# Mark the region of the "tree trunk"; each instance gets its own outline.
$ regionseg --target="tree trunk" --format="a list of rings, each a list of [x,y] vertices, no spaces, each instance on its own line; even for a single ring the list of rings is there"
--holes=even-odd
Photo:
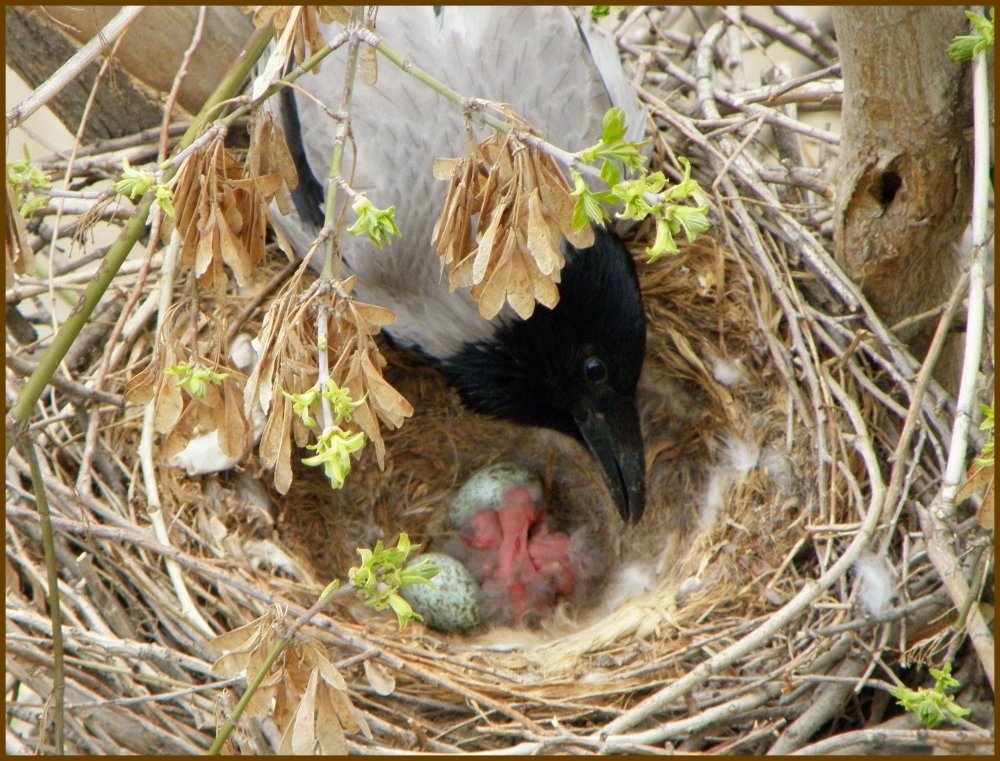
[[[835,218],[836,258],[857,281],[876,310],[889,325],[944,303],[962,270],[957,245],[969,219],[971,195],[970,97],[966,67],[956,65],[947,57],[947,47],[954,35],[967,33],[968,23],[960,7],[834,7],[833,19],[840,47],[845,91],[840,165]],[[924,355],[937,322],[930,318],[898,331],[918,358]],[[957,387],[957,346],[944,353],[936,376],[949,390]]]

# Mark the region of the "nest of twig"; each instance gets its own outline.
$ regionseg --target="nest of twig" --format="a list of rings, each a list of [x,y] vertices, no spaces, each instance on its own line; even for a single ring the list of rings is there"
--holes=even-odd
[[[928,513],[947,459],[952,401],[869,308],[832,259],[830,173],[838,149],[831,132],[801,125],[788,87],[781,109],[731,92],[727,107],[693,86],[714,57],[697,53],[721,36],[671,32],[659,40],[624,35],[621,42],[657,131],[654,163],[671,173],[675,154],[686,155],[711,196],[713,234],[661,263],[645,263],[650,231],[640,227],[632,239],[649,318],[648,353],[640,388],[649,473],[647,514],[639,526],[619,532],[595,472],[577,445],[549,432],[519,428],[467,413],[433,368],[385,346],[387,377],[415,407],[413,419],[386,436],[385,469],[366,450],[340,493],[310,469],[297,467],[290,493],[279,496],[253,456],[226,473],[195,478],[157,461],[158,510],[140,478],[141,409],[121,404],[126,381],[146,365],[154,342],[149,320],[126,320],[155,300],[156,263],[143,284],[133,269],[120,275],[62,375],[43,396],[34,437],[48,499],[63,595],[66,740],[75,753],[203,752],[242,691],[243,678],[221,679],[207,633],[229,633],[277,609],[291,620],[312,604],[325,584],[357,563],[355,549],[404,532],[431,546],[443,537],[445,505],[465,478],[484,463],[513,457],[544,472],[548,490],[596,523],[614,520],[615,531],[600,531],[611,571],[586,609],[567,609],[538,630],[496,630],[458,639],[416,625],[401,633],[394,621],[343,599],[297,634],[320,648],[342,675],[359,725],[345,737],[350,751],[751,752],[861,748],[896,737],[902,748],[990,752],[992,707],[979,664],[940,569],[945,556],[976,599],[992,573],[992,550],[967,505],[945,528]],[[51,742],[52,641],[40,525],[28,462],[15,449],[7,468],[7,657],[9,742]],[[898,681],[919,685],[923,665],[954,661],[963,690],[956,700],[973,711],[960,731],[906,734],[919,725],[896,707],[887,690]],[[273,251],[242,296],[203,294],[200,310],[256,335],[264,293],[290,271]],[[277,717],[242,720],[234,741],[243,752],[270,752],[285,728]],[[8,398],[47,339],[18,345],[8,328]],[[73,224],[53,235],[53,217],[43,215],[28,232],[40,251],[54,238],[69,247]],[[769,42],[827,36],[803,22],[797,30],[758,25],[754,34]],[[803,166],[789,166],[769,132],[798,135]],[[802,82],[830,91],[824,109],[835,107],[839,81],[829,72]],[[123,349],[104,349],[116,319],[123,325]],[[28,310],[32,283],[22,279],[13,300]],[[651,29],[671,29],[671,12],[650,13]],[[72,273],[58,276],[55,288],[73,288]],[[295,682],[287,661],[277,678]],[[94,169],[77,186],[101,181]]]

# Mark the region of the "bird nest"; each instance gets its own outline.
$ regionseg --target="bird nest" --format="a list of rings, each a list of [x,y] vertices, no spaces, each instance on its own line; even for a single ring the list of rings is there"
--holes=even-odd
[[[561,609],[539,629],[496,629],[459,638],[396,622],[344,596],[301,628],[265,683],[263,717],[242,719],[232,740],[241,752],[270,752],[292,723],[305,735],[342,730],[349,751],[667,752],[779,752],[866,747],[880,737],[953,751],[989,751],[993,736],[976,725],[919,737],[886,691],[899,681],[918,685],[924,664],[956,663],[964,707],[990,702],[972,640],[983,635],[978,608],[957,610],[953,587],[960,582],[974,601],[992,572],[992,551],[966,507],[946,524],[930,512],[947,459],[953,401],[883,324],[831,257],[832,178],[820,168],[836,162],[837,136],[797,119],[794,88],[826,92],[825,108],[835,111],[840,89],[835,67],[752,94],[695,88],[713,69],[723,21],[704,35],[671,31],[654,52],[649,40],[620,42],[657,131],[653,164],[677,178],[675,154],[687,155],[709,196],[713,231],[675,256],[651,265],[643,252],[653,233],[642,226],[630,234],[649,319],[647,355],[639,390],[649,478],[647,513],[639,525],[623,529],[583,448],[556,434],[492,421],[465,411],[434,369],[386,346],[387,377],[415,407],[412,420],[385,435],[385,468],[366,450],[339,493],[312,469],[297,465],[292,488],[281,496],[253,455],[232,471],[193,478],[159,460],[141,462],[142,411],[121,401],[126,382],[148,363],[154,332],[137,314],[156,289],[156,271],[139,286],[134,269],[121,275],[69,359],[44,396],[33,435],[49,508],[62,594],[66,741],[75,752],[203,752],[245,689],[244,673],[314,603],[324,586],[358,563],[356,549],[405,533],[431,547],[444,539],[446,505],[467,476],[485,463],[512,459],[538,469],[554,502],[573,507],[562,519],[586,525],[609,570],[584,606]],[[15,449],[7,468],[7,646],[9,742],[51,743],[52,639],[42,548],[44,527],[34,502],[30,463]],[[273,253],[242,295],[203,296],[201,312],[254,336],[266,301],[291,270]],[[8,325],[8,392],[47,341],[13,347]],[[753,32],[766,43],[794,36],[832,41],[796,18],[794,30],[764,25]],[[114,166],[123,144],[85,149],[94,183],[102,160]],[[796,136],[805,148],[794,166],[781,154],[779,134]],[[323,693],[313,675],[332,665],[344,683]],[[156,136],[140,135],[126,145],[133,155],[154,155]],[[112,358],[107,337],[117,319],[127,348]],[[208,632],[245,658],[221,660]],[[29,233],[44,246],[53,220],[46,218]],[[769,105],[767,97],[781,91],[784,105]]]

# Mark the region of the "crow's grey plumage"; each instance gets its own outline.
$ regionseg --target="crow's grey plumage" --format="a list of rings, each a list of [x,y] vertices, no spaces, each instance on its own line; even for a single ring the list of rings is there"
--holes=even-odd
[[[356,86],[351,111],[353,141],[344,164],[355,172],[350,183],[380,207],[395,205],[402,237],[380,253],[365,239],[344,240],[344,263],[358,278],[356,292],[359,298],[393,309],[399,320],[385,331],[399,346],[420,352],[438,366],[470,409],[520,423],[556,429],[583,442],[599,462],[616,505],[625,520],[638,521],[644,508],[644,460],[635,393],[645,349],[645,320],[633,261],[615,233],[598,231],[593,247],[579,250],[565,243],[566,263],[561,275],[559,303],[552,309],[539,306],[527,321],[506,309],[490,322],[482,318],[466,292],[450,293],[431,246],[432,233],[447,187],[432,177],[433,160],[463,154],[467,142],[463,117],[454,107],[395,67],[381,60],[376,87]],[[599,139],[603,115],[612,104],[624,108],[634,136],[641,127],[641,114],[626,81],[613,43],[580,27],[567,9],[528,7],[386,7],[379,12],[378,33],[408,58],[463,94],[511,104],[552,142],[575,151]],[[298,81],[316,100],[286,91],[281,113],[300,172],[295,217],[282,224],[300,254],[305,252],[321,226],[324,192],[318,178],[326,178],[336,127],[321,105],[337,110],[343,86],[343,61],[325,60],[321,74]]]

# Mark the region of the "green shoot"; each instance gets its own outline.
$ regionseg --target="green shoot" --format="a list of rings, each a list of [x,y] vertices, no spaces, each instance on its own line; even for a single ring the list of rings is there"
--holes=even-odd
[[[577,230],[589,224],[603,226],[608,218],[607,208],[620,204],[624,207],[615,215],[621,219],[642,220],[651,215],[656,221],[656,236],[653,245],[645,250],[653,263],[665,254],[676,254],[679,250],[674,237],[683,233],[688,243],[692,243],[709,228],[708,209],[704,194],[697,182],[691,178],[691,164],[682,156],[678,159],[684,170],[684,179],[676,185],[668,188],[667,179],[662,172],[647,174],[643,171],[645,160],[640,151],[643,145],[625,140],[627,132],[624,111],[613,107],[605,114],[601,141],[576,155],[583,164],[594,165],[600,163],[600,177],[608,189],[595,191],[590,189],[579,170],[571,169],[574,188],[571,194],[577,198],[572,223]],[[624,179],[624,172],[639,175],[632,179]]]
[[[400,533],[396,548],[386,549],[380,539],[372,550],[361,548],[357,549],[362,565],[349,569],[349,577],[352,583],[365,599],[367,606],[379,611],[389,606],[397,616],[400,630],[404,629],[412,620],[424,620],[398,593],[401,588],[416,584],[427,584],[438,574],[438,569],[428,559],[419,560],[411,566],[404,567],[408,557],[420,549],[420,545],[411,545],[407,533]]]
[[[328,379],[327,388],[322,395],[331,405],[336,416],[335,424],[339,426],[345,422],[349,422],[354,409],[363,404],[365,400],[365,395],[359,401],[352,401],[348,389],[339,387],[330,379]]]
[[[590,10],[591,17],[595,22],[610,15],[610,6],[592,6]]]
[[[309,430],[316,430],[318,426],[313,410],[323,399],[329,402],[334,418],[331,425],[318,435],[316,443],[306,447],[317,453],[302,460],[303,464],[314,467],[322,465],[333,489],[341,489],[351,469],[350,455],[364,448],[365,438],[363,432],[350,433],[340,426],[350,421],[353,410],[364,403],[364,397],[358,401],[352,400],[348,390],[338,387],[332,379],[327,379],[326,390],[321,391],[319,385],[299,394],[290,393],[279,388],[280,393],[292,402],[293,412]]]
[[[587,184],[580,172],[574,169],[570,171],[576,188],[570,194],[578,198],[573,211],[572,223],[575,229],[582,229],[589,223],[603,227],[605,222],[609,218],[605,207],[616,204],[616,198],[608,191],[592,191]]]
[[[293,403],[293,412],[303,423],[308,429],[313,430],[317,428],[316,420],[312,416],[310,410],[319,401],[320,395],[319,388],[316,386],[300,394],[296,394],[290,393],[279,387],[279,392]]]
[[[150,190],[154,191],[156,204],[170,217],[174,217],[174,210],[172,204],[172,190],[167,186],[158,180],[156,175],[152,171],[133,168],[126,157],[123,157],[123,176],[114,185],[115,192],[132,200],[145,196]]]
[[[624,111],[619,108],[611,108],[606,113],[603,120],[603,129],[601,141],[590,147],[578,153],[578,157],[585,164],[595,164],[598,160],[607,161],[617,161],[625,165],[628,169],[637,170],[643,166],[645,159],[640,152],[642,144],[626,141],[627,128]]]
[[[307,449],[315,451],[315,455],[302,459],[303,464],[310,466],[323,466],[325,474],[330,481],[332,488],[339,489],[343,487],[345,480],[351,469],[350,455],[364,447],[365,441],[364,433],[360,431],[350,435],[336,426],[325,431],[318,436],[315,444],[307,445]]]
[[[948,692],[958,688],[961,684],[951,676],[951,666],[949,662],[942,670],[929,669],[936,682],[934,689],[922,688],[915,690],[902,686],[891,689],[890,693],[905,710],[916,715],[927,729],[933,729],[946,720],[952,724],[957,724],[960,719],[969,714],[970,710],[960,707]]]
[[[969,11],[965,12],[974,29],[974,34],[956,36],[948,47],[948,55],[956,63],[963,63],[971,61],[977,54],[988,52],[993,48],[994,40],[995,7],[989,10],[989,19],[979,14]]]
[[[191,365],[185,361],[165,370],[167,374],[175,375],[181,378],[176,384],[192,396],[204,400],[208,384],[219,385],[228,377],[229,373],[220,373],[212,371],[201,365]]]
[[[393,205],[386,209],[378,209],[364,195],[358,195],[352,207],[358,218],[354,224],[347,228],[347,232],[356,236],[367,234],[369,238],[378,249],[393,236],[399,237],[401,235],[394,219],[396,209]]]
[[[21,201],[19,212],[22,218],[27,219],[35,212],[45,207],[48,202],[47,197],[33,192],[33,190],[49,188],[51,183],[38,165],[31,160],[25,147],[24,158],[20,161],[6,164],[7,177],[12,189],[18,196]]]

